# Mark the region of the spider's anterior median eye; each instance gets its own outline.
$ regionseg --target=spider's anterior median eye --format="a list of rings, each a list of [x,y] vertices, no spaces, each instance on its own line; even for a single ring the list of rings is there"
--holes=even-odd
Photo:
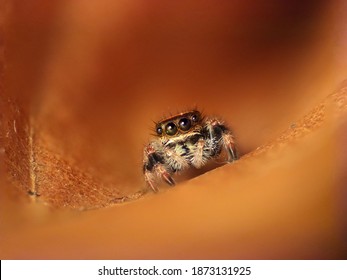
[[[190,129],[191,127],[191,121],[187,118],[182,118],[181,120],[180,118],[179,125],[180,129],[184,131],[186,131]]]
[[[167,124],[165,128],[165,132],[166,134],[171,136],[176,134],[177,132],[177,126],[172,122],[171,122]]]
[[[162,127],[158,126],[156,129],[157,134],[160,135],[164,132],[163,131]]]

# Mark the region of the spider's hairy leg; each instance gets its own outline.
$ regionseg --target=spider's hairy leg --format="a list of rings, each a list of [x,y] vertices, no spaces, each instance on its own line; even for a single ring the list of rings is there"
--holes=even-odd
[[[238,159],[238,157],[235,145],[234,138],[230,129],[223,124],[223,122],[215,118],[206,121],[206,125],[207,129],[209,132],[211,139],[216,138],[216,140],[221,141],[221,144],[226,151],[228,155],[228,162],[232,162]]]
[[[165,181],[172,186],[176,184],[165,166],[165,164],[163,156],[159,153],[150,145],[144,149],[143,171],[146,183],[149,185],[154,192],[158,191],[157,185],[156,187],[155,182],[157,178],[161,178]]]
[[[158,177],[161,177],[165,182],[171,186],[174,186],[175,184],[175,182],[168,171],[166,169],[163,164],[158,164],[154,167],[155,169],[155,171]]]
[[[158,189],[156,185],[155,184],[155,179],[154,172],[152,171],[145,170],[145,167],[144,170],[144,177],[146,182],[154,192],[158,192]]]
[[[222,141],[223,145],[227,151],[228,153],[228,162],[230,162],[234,161],[238,159],[238,157],[234,141],[234,138],[230,131],[225,131],[227,132],[223,132],[222,137]]]

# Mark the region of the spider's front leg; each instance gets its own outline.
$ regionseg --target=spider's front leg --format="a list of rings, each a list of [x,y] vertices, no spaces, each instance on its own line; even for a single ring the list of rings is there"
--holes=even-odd
[[[215,118],[211,118],[213,119],[208,119],[206,122],[206,127],[209,133],[210,137],[210,139],[215,139],[215,141],[217,141],[221,143],[220,145],[227,151],[228,157],[228,162],[232,162],[238,159],[237,151],[235,146],[234,137],[231,131],[228,127],[223,124],[223,122]]]
[[[165,181],[171,186],[176,185],[170,173],[166,167],[165,161],[163,156],[150,145],[144,149],[143,170],[146,183],[147,183],[155,193],[159,190],[155,184],[157,178],[161,178]]]

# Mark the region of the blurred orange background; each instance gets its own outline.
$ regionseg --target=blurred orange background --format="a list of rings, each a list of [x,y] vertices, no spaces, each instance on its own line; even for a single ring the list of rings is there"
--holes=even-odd
[[[1,14],[3,25],[3,78],[1,83],[3,167],[1,186],[1,258],[311,258],[346,258],[346,234],[345,201],[339,199],[346,196],[345,158],[341,155],[346,132],[345,114],[332,108],[345,108],[334,99],[325,101],[323,111],[312,111],[347,78],[346,4],[342,0],[328,1],[183,1],[6,1]],[[205,114],[219,116],[233,128],[240,153],[246,157],[238,163],[221,167],[171,189],[164,185],[160,195],[147,194],[142,175],[142,150],[151,138],[152,122],[170,114],[193,107],[201,109]],[[345,87],[341,86],[339,101],[345,104]],[[276,146],[270,153],[267,145]],[[116,202],[135,200],[121,205]],[[285,131],[293,127],[293,134]]]

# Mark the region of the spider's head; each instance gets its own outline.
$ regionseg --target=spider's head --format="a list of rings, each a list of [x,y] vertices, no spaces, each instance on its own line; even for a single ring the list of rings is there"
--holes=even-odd
[[[156,128],[155,129],[157,136],[161,137],[165,136],[166,137],[172,137],[183,134],[187,133],[195,129],[197,125],[201,124],[203,118],[200,112],[196,110],[185,112],[165,119],[156,124]]]

